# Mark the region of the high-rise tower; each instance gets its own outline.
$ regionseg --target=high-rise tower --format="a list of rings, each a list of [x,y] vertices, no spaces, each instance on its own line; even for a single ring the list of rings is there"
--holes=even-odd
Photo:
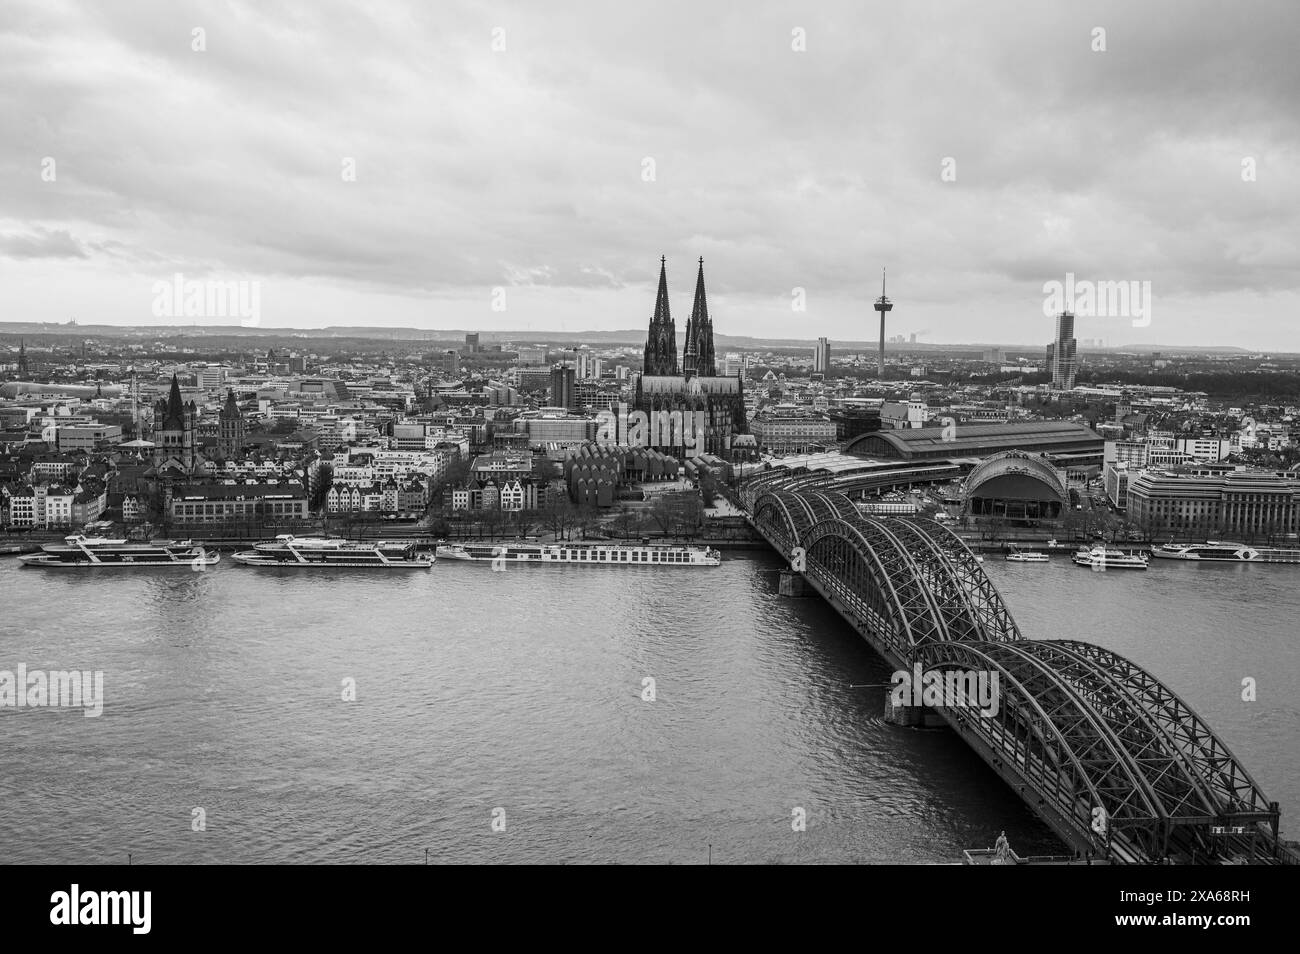
[[[1077,343],[1074,337],[1074,314],[1069,311],[1064,311],[1057,316],[1056,339],[1046,347],[1047,368],[1051,374],[1051,387],[1055,390],[1070,390],[1074,388],[1077,369]]]
[[[560,362],[552,367],[550,381],[550,403],[551,407],[577,408],[578,404],[575,375],[575,369]]]
[[[828,338],[824,337],[820,337],[814,350],[814,364],[813,369],[814,373],[820,373],[827,374],[830,370],[830,356],[831,350]]]
[[[670,312],[666,283],[666,257],[661,257],[661,270],[655,307],[645,348],[643,369],[644,375],[675,375],[679,373],[677,359],[675,328]]]
[[[879,344],[878,371],[878,377],[883,380],[885,373],[884,369],[885,359],[885,315],[892,310],[894,304],[886,297],[885,280],[885,269],[882,267],[882,295],[875,301],[874,308],[880,315]]]

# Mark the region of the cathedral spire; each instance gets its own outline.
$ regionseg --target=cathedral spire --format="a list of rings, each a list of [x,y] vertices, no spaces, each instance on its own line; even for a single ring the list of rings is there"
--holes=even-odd
[[[698,352],[697,337],[699,326],[694,309],[687,322],[682,365],[682,373],[688,380],[697,373]]]
[[[644,356],[644,375],[674,375],[678,374],[675,328],[670,311],[666,278],[666,257],[661,256],[661,267],[655,309],[651,321]]]
[[[666,257],[661,256],[661,267],[655,309],[651,322],[655,324],[664,323],[671,323],[671,319],[666,281]]]
[[[693,329],[693,338],[687,345],[695,351],[695,370],[701,376],[712,377],[717,375],[712,326],[708,311],[703,271],[703,260],[700,256],[694,302],[690,322]]]

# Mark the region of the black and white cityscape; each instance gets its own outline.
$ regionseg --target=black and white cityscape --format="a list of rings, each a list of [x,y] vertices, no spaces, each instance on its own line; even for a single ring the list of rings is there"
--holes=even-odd
[[[703,5],[140,2],[106,5],[17,1],[0,24],[0,861],[15,865],[837,864],[1077,867],[1286,865],[1300,863],[1300,129],[1295,4],[1258,2]],[[53,924],[107,924],[108,909],[75,886],[47,912]],[[1107,918],[1146,910],[1108,901]]]

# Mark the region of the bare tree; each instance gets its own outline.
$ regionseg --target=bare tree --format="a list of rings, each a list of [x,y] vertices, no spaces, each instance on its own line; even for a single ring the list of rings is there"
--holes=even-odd
[[[515,522],[519,536],[526,537],[531,533],[533,529],[540,521],[541,514],[536,510],[520,510],[514,514]]]
[[[502,526],[504,515],[498,508],[492,507],[481,510],[481,520],[484,527],[488,534],[489,538],[495,540]]]
[[[618,532],[621,538],[627,539],[631,533],[640,524],[637,516],[631,508],[625,506],[620,508],[612,523],[613,528]]]
[[[558,540],[563,539],[563,534],[567,526],[567,513],[570,508],[567,498],[559,494],[553,494],[548,497],[545,505],[539,512],[540,520],[544,528]]]
[[[597,508],[590,506],[584,506],[577,509],[574,515],[574,523],[580,530],[582,538],[585,540],[590,532],[600,526],[601,516]]]
[[[659,496],[648,511],[649,520],[664,534],[671,532],[675,519],[674,510],[667,496]]]
[[[1005,517],[999,514],[994,514],[987,519],[986,524],[991,542],[996,542],[1005,536],[1008,527],[1008,523]]]
[[[694,536],[699,530],[703,519],[704,507],[703,502],[697,494],[682,495],[678,501],[675,510],[675,525],[677,534],[681,536]]]

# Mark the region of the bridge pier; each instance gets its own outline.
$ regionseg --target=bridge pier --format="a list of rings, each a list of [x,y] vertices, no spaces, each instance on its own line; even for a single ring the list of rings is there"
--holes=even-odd
[[[895,704],[891,693],[886,693],[883,716],[885,723],[910,728],[946,728],[949,724],[936,712],[929,707],[904,704]]]
[[[803,576],[795,571],[788,569],[781,569],[779,573],[779,584],[778,591],[780,595],[790,597],[804,597],[809,595],[809,588]]]

